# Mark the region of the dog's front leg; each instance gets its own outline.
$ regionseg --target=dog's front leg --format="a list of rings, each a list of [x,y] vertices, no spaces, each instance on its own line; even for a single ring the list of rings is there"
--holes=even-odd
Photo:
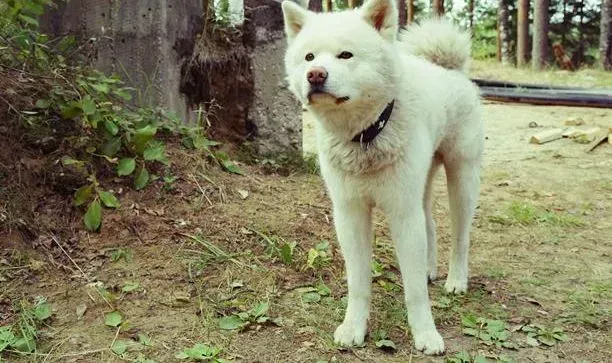
[[[337,328],[334,334],[334,339],[337,344],[348,346],[362,344],[366,335],[371,293],[371,258],[372,252],[371,207],[362,200],[342,200],[334,202],[334,218],[337,235],[345,262],[346,273],[348,285],[348,305],[343,323]]]
[[[427,354],[438,354],[444,352],[444,341],[436,329],[433,319],[427,289],[427,255],[426,250],[427,242],[425,217],[420,198],[412,203],[402,203],[389,212],[392,235],[394,240],[403,282],[408,320],[414,340],[416,348]]]

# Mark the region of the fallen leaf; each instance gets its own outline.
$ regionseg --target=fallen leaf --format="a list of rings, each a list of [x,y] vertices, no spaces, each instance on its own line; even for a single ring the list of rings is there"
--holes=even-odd
[[[87,305],[83,303],[77,306],[76,309],[77,320],[80,320],[84,315],[87,309]]]
[[[237,190],[239,194],[242,199],[246,199],[249,195],[249,192],[245,190],[239,189]]]

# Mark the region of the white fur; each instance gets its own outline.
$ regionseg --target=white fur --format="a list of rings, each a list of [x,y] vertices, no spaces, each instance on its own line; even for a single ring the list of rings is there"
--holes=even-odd
[[[393,0],[369,0],[359,9],[335,13],[314,14],[286,0],[283,5],[289,47],[285,59],[290,89],[317,119],[317,138],[321,171],[333,203],[336,232],[345,261],[348,284],[348,305],[344,320],[334,334],[335,341],[343,345],[362,344],[366,333],[371,293],[370,265],[372,250],[372,208],[377,206],[387,214],[402,276],[408,318],[416,348],[430,354],[443,353],[444,343],[434,324],[427,289],[427,276],[433,279],[437,275],[435,229],[431,208],[431,183],[439,166],[444,165],[447,176],[452,227],[454,233],[446,291],[459,293],[467,291],[469,232],[479,190],[479,171],[484,138],[477,90],[462,72],[466,69],[469,55],[465,48],[466,35],[447,23],[433,21],[408,31],[397,41],[397,12]],[[385,128],[367,149],[350,139],[374,122],[391,99],[396,101],[391,117]],[[309,85],[306,74],[314,67],[327,70],[326,94],[308,98]],[[349,59],[341,59],[336,56],[346,50],[355,55]],[[313,53],[314,60],[305,60],[306,53]],[[433,63],[437,62],[455,69],[445,69]],[[346,103],[337,101],[348,96]]]

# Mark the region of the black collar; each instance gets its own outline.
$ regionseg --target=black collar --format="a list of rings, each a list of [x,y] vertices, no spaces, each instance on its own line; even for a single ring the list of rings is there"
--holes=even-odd
[[[394,105],[394,100],[392,100],[385,108],[379,116],[376,122],[375,122],[354,137],[351,141],[360,143],[362,146],[366,146],[373,140],[377,137],[379,133],[383,130],[387,123],[391,115]]]

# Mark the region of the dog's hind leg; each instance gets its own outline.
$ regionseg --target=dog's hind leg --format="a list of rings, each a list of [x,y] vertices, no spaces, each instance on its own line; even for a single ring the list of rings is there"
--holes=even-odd
[[[347,346],[363,344],[367,329],[367,320],[369,316],[369,308],[371,292],[371,271],[372,243],[373,235],[371,225],[371,206],[362,201],[347,201],[340,198],[334,202],[334,219],[337,235],[345,262],[346,273],[348,285],[348,304],[343,323],[337,328],[334,334],[334,341],[338,344]]]
[[[468,269],[469,237],[472,221],[477,203],[480,185],[479,171],[480,169],[479,159],[473,160],[461,159],[463,160],[445,160],[445,166],[447,179],[452,227],[453,239],[449,261],[449,271],[445,286],[446,291],[450,292],[461,293],[467,291],[468,277]]]
[[[436,225],[433,216],[433,212],[432,208],[433,204],[432,192],[434,179],[441,163],[440,159],[436,156],[434,156],[429,171],[425,187],[425,191],[423,201],[426,221],[427,243],[428,278],[430,282],[435,280],[437,277],[437,252],[436,229]]]

